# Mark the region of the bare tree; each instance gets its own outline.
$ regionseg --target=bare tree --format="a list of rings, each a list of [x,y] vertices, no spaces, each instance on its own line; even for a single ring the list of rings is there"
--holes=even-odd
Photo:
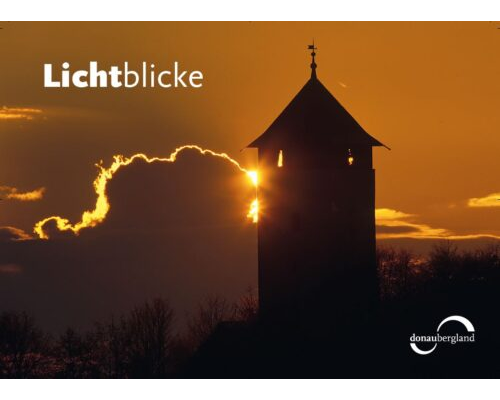
[[[258,316],[258,299],[253,288],[249,286],[246,292],[239,300],[234,306],[234,320],[241,321],[251,323],[256,321]]]
[[[48,340],[36,326],[32,317],[25,313],[7,312],[3,312],[0,316],[0,376],[16,378],[26,378],[40,376],[50,373],[53,368],[52,359],[44,355],[47,351],[47,344]]]
[[[189,318],[187,326],[188,328],[188,338],[194,350],[209,337],[220,322],[230,319],[232,316],[232,309],[225,298],[217,295],[206,297],[205,301],[199,303],[198,307],[195,313]]]
[[[382,299],[400,298],[407,295],[415,290],[415,278],[421,271],[422,260],[406,249],[395,249],[391,247],[378,247],[377,252],[378,273],[380,280],[380,290]]]
[[[110,326],[111,337],[114,342],[116,355],[127,361],[127,373],[133,377],[166,377],[172,340],[172,326],[174,319],[174,313],[168,302],[161,299],[155,299],[151,302],[147,302],[133,310],[128,316],[122,317],[118,328]]]

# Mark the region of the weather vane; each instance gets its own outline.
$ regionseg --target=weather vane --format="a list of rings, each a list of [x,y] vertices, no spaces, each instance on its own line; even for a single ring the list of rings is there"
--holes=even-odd
[[[315,62],[315,58],[317,47],[315,47],[314,42],[314,38],[312,44],[308,45],[308,50],[312,50],[311,54],[312,58],[311,69],[311,78],[316,78],[316,69],[317,65]]]

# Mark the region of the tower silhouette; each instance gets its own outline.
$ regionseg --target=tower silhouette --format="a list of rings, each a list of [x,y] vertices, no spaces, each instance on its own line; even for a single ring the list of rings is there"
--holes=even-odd
[[[372,166],[372,146],[385,146],[367,133],[341,105],[317,78],[315,56],[315,44],[308,47],[312,51],[311,78],[267,130],[246,147],[258,149],[259,167],[259,195],[258,249],[260,317],[263,323],[292,328],[315,334],[328,333],[346,318],[355,318],[361,311],[374,305],[378,298],[375,245],[375,175]]]

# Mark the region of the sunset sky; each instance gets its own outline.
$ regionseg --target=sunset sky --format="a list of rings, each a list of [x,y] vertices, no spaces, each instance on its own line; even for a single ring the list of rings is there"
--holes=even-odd
[[[422,252],[437,238],[449,238],[466,247],[500,237],[500,183],[499,175],[500,125],[500,23],[254,23],[24,23],[8,22],[0,24],[2,59],[0,67],[0,238],[6,259],[0,259],[0,271],[12,275],[35,263],[44,264],[44,250],[34,244],[33,259],[10,245],[12,239],[28,239],[37,221],[56,214],[77,223],[83,211],[93,209],[96,199],[92,184],[99,170],[93,165],[101,160],[109,167],[115,154],[130,156],[139,152],[166,158],[179,145],[194,144],[230,155],[246,169],[256,169],[257,162],[255,150],[240,151],[266,129],[310,77],[308,46],[314,37],[317,48],[318,78],[369,133],[392,149],[375,148],[374,155],[379,242],[401,244]],[[172,240],[169,255],[184,265],[211,260],[220,265],[245,265],[245,273],[235,290],[243,290],[246,280],[256,279],[256,229],[245,216],[254,191],[246,176],[223,160],[208,160],[190,153],[173,166],[136,166],[118,175],[109,192],[111,208],[108,221],[76,239],[61,234],[62,241],[84,241],[94,234],[112,241],[113,235],[143,234]],[[168,70],[176,60],[183,68],[202,71],[205,78],[201,89],[47,89],[43,87],[43,63],[61,64],[66,61],[75,69],[88,68],[88,61],[96,61],[105,69],[128,61],[132,68],[146,61]],[[100,242],[98,263],[94,258],[81,263],[113,264],[113,257]],[[219,254],[229,234],[234,243],[229,254]],[[86,251],[79,247],[73,257]],[[186,250],[195,258],[187,261]],[[212,270],[209,280],[216,281]]]

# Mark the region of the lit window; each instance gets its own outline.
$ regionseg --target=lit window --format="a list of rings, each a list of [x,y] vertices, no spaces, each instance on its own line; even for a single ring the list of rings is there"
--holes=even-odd
[[[283,168],[283,151],[281,150],[280,149],[278,157],[278,161],[277,166],[281,168],[282,166]]]
[[[348,165],[351,166],[354,164],[354,158],[351,152],[351,149],[348,149]]]

